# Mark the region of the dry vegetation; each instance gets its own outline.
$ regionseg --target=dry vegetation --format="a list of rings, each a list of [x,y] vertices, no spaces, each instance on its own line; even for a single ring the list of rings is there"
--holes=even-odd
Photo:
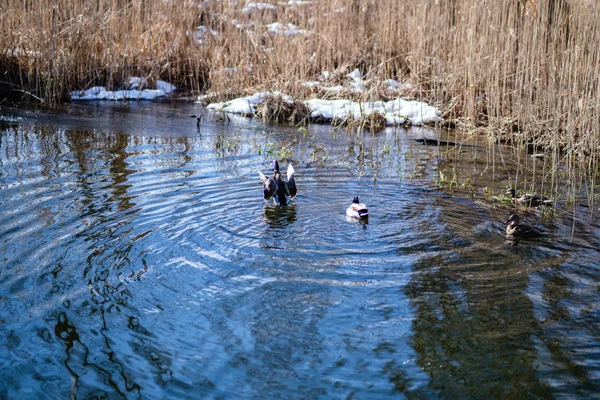
[[[309,3],[267,0],[274,9],[257,9],[242,1],[209,0],[181,1],[149,0],[50,0],[46,2],[0,0],[0,63],[2,67],[1,96],[27,94],[50,103],[66,99],[70,90],[100,85],[116,88],[132,75],[166,80],[197,94],[208,90],[218,93],[238,94],[253,89],[276,89],[300,99],[315,93],[301,83],[313,79],[324,69],[332,72],[331,82],[358,67],[372,89],[360,95],[365,101],[383,98],[379,89],[384,79],[391,78],[414,85],[412,90],[402,95],[429,101],[441,108],[446,119],[459,126],[483,127],[497,138],[515,139],[563,152],[570,161],[586,156],[595,167],[599,138],[600,4],[590,0],[428,0],[424,1],[386,0],[314,0]],[[293,35],[269,33],[267,23],[292,23],[305,32]]]
[[[275,122],[280,123],[287,122],[300,123],[308,120],[310,112],[307,106],[301,101],[297,100],[290,102],[286,101],[282,96],[268,95],[265,98],[262,104],[257,107],[256,114],[261,119],[266,122]]]

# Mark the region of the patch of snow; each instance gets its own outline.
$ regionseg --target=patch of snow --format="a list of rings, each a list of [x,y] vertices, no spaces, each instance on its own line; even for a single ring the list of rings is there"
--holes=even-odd
[[[208,35],[215,36],[219,36],[219,32],[209,28],[203,25],[199,25],[193,33],[196,43],[201,44],[203,44],[204,40]],[[188,36],[189,34],[190,36],[190,32],[186,32]]]
[[[363,81],[361,80],[357,80],[359,81],[354,81],[350,82],[350,85],[353,92],[361,93],[365,91],[365,86]]]
[[[397,81],[393,79],[387,79],[384,81],[384,85],[387,85],[386,90],[389,92],[396,92],[404,90],[410,90],[414,88],[414,86],[408,83],[400,83]]]
[[[357,80],[362,80],[360,72],[358,69],[355,69],[355,70],[348,74],[347,76],[351,79],[356,81]]]
[[[305,5],[312,4],[312,0],[288,0],[287,2],[283,1],[278,3],[278,4],[283,6],[290,5],[290,6],[297,5]]]
[[[253,21],[252,21],[245,23],[239,22],[238,20],[234,19],[230,21],[232,25],[239,29],[244,29],[249,28],[255,26],[255,22]]]
[[[216,72],[222,72],[228,74],[234,74],[238,72],[238,68],[236,67],[226,67]]]
[[[351,79],[350,85],[353,91],[361,93],[365,90],[365,85],[360,73],[361,72],[357,69],[356,69],[346,76]]]
[[[129,89],[137,89],[147,84],[147,82],[145,78],[137,77],[130,77],[128,80],[127,84]]]
[[[276,34],[282,34],[286,36],[299,35],[299,34],[303,35],[306,34],[306,30],[298,29],[294,24],[290,23],[284,24],[277,22],[269,24],[265,25],[270,32]]]
[[[158,98],[164,97],[176,90],[175,86],[167,82],[158,80],[156,89],[149,89],[139,90],[138,88],[146,83],[144,78],[131,77],[128,81],[130,89],[110,91],[103,87],[99,86],[81,91],[71,91],[70,96],[71,100],[76,101],[103,100],[110,100],[117,101],[126,99],[131,100],[154,100]]]
[[[263,10],[276,10],[276,6],[273,5],[268,3],[260,2],[249,2],[242,9],[243,12],[250,12],[256,10],[262,11]]]
[[[156,89],[161,90],[167,94],[174,92],[176,90],[176,86],[168,82],[160,80],[158,80],[156,84]]]
[[[201,25],[196,28],[196,32],[203,33],[203,34],[207,33],[210,34],[214,36],[219,36],[219,32],[209,28],[203,25]]]
[[[201,104],[202,104],[208,101],[212,98],[217,95],[217,93],[211,92],[206,92],[205,94],[198,96],[196,103]]]
[[[385,85],[387,85],[387,90],[390,91],[398,91],[400,87],[400,83],[397,81],[393,79],[386,79],[384,82]]]
[[[331,75],[329,71],[322,71],[320,75],[318,77],[319,80],[327,80],[329,79]]]
[[[310,110],[310,118],[327,120],[352,118],[358,119],[376,112],[385,116],[388,125],[402,125],[408,120],[414,125],[421,125],[425,123],[442,121],[441,114],[438,109],[423,102],[398,99],[387,101],[363,102],[359,103],[349,100],[337,100],[311,99],[304,101]],[[210,104],[206,107],[211,110],[243,114],[254,114],[256,105],[262,103],[267,95],[282,96],[285,101],[292,102],[292,98],[277,92],[261,92],[254,95],[223,102]]]
[[[340,85],[336,85],[338,86],[327,87],[323,88],[327,91],[330,92],[338,93],[343,91],[344,89],[344,87]]]
[[[308,81],[306,82],[305,82],[301,85],[311,88],[316,87],[322,84],[318,81]]]
[[[406,122],[406,118],[403,117],[398,115],[388,113],[384,114],[387,122],[387,125],[393,126],[397,126],[404,125]],[[418,125],[416,124],[412,123],[414,124],[412,125]]]
[[[255,105],[261,104],[266,96],[273,94],[275,95],[276,92],[260,92],[253,95],[235,99],[223,102],[209,104],[207,108],[212,110],[219,111],[228,112],[238,114],[255,114]]]

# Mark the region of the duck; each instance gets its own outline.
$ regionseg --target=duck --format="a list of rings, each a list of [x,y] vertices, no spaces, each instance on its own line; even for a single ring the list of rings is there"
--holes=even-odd
[[[272,198],[277,194],[279,189],[276,176],[275,170],[272,177],[267,178],[259,169],[258,171],[259,175],[263,188],[263,195],[265,202],[269,201]]]
[[[520,218],[517,214],[513,214],[503,223],[507,224],[506,231],[505,231],[508,236],[515,237],[530,237],[541,236],[543,233],[539,230],[535,228],[526,225],[520,224]]]
[[[511,200],[517,205],[525,205],[531,207],[548,206],[552,206],[552,201],[546,197],[541,195],[525,194],[520,197],[516,197],[516,193],[515,189],[511,188],[506,191],[505,195],[510,196]]]
[[[282,206],[286,206],[288,202],[287,198],[288,196],[292,199],[297,195],[297,187],[294,179],[295,171],[291,162],[288,166],[286,179],[284,179],[281,173],[278,161],[274,160],[272,163],[273,171],[273,177],[268,178],[259,171],[259,175],[261,179],[265,201],[267,201],[272,198],[276,198],[278,203]]]
[[[352,218],[367,218],[369,214],[368,210],[364,203],[360,203],[360,202],[358,197],[354,197],[352,202],[350,206],[348,207],[346,211],[346,215]]]

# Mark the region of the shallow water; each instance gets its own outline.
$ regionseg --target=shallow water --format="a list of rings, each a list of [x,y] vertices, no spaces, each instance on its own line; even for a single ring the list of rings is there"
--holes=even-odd
[[[192,115],[203,111],[189,104],[144,103],[123,105],[97,104],[72,105],[56,112],[0,107],[0,257],[0,398],[256,398],[306,399],[311,398],[592,398],[600,393],[600,224],[578,205],[576,214],[559,207],[554,220],[542,219],[536,211],[517,210],[527,222],[545,230],[544,237],[514,243],[504,238],[502,221],[515,209],[482,194],[482,182],[497,194],[514,171],[511,153],[501,147],[465,146],[460,170],[479,183],[478,189],[452,191],[438,188],[439,170],[445,171],[457,149],[423,145],[414,139],[438,137],[441,133],[430,128],[401,129],[356,135],[319,126],[302,129],[276,127],[237,117],[220,123],[221,115],[204,113],[199,131]],[[270,160],[283,145],[295,163],[299,195],[286,209],[264,203],[256,169],[268,173]],[[344,211],[355,195],[368,205],[371,215],[367,222],[347,221]]]

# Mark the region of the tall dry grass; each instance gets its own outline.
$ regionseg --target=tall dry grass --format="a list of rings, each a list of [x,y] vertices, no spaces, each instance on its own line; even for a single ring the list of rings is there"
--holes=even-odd
[[[130,76],[147,76],[150,80],[161,78],[197,93],[207,90],[235,94],[251,89],[279,89],[299,97],[312,95],[301,83],[326,69],[341,76],[358,67],[373,88],[361,96],[370,100],[382,97],[377,84],[389,77],[414,84],[414,90],[407,94],[439,105],[448,121],[483,128],[494,138],[514,140],[553,149],[555,158],[565,163],[588,162],[588,169],[597,167],[599,137],[600,5],[593,0],[429,0],[421,1],[391,0],[314,0],[308,3],[268,0],[276,9],[248,10],[247,2],[228,0],[177,1],[157,0],[52,0],[46,1],[0,0],[0,40],[1,88],[3,93],[28,93],[49,103],[66,99],[69,91],[101,84],[116,88]],[[307,33],[289,36],[269,33],[266,23],[292,23]],[[198,43],[197,26],[207,27]]]

